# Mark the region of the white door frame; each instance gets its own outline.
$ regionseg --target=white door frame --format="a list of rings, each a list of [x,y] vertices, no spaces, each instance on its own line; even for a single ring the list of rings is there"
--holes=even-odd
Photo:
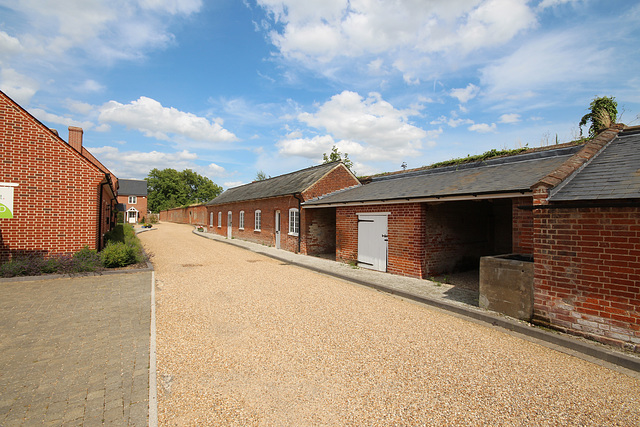
[[[132,207],[126,211],[126,223],[133,224],[137,223],[139,218],[139,211],[136,209]],[[130,214],[131,213],[135,213],[135,217],[132,218]],[[133,222],[132,220],[133,218]]]
[[[230,239],[232,238],[232,211],[228,211],[227,222],[227,238]]]
[[[279,210],[275,210],[275,224],[274,228],[275,232],[275,245],[276,249],[280,249],[281,247],[281,214]]]
[[[358,213],[358,266],[374,270],[385,272],[387,271],[388,257],[388,216],[390,213],[385,212],[375,213]]]

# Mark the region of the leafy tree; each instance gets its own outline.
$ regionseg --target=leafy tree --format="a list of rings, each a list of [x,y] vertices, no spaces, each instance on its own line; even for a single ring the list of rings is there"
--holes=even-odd
[[[345,166],[355,174],[352,169],[353,163],[349,158],[347,152],[343,155],[339,152],[338,147],[334,145],[329,155],[323,152],[323,164],[338,161],[342,161]]]
[[[591,122],[591,125],[589,129],[589,136],[594,137],[601,131],[616,123],[617,117],[617,103],[614,97],[604,97],[596,97],[590,104],[590,112],[582,117],[579,123],[580,130],[580,134],[582,137],[582,126],[586,126],[587,122]]]
[[[269,178],[271,178],[265,174],[262,170],[261,170],[257,172],[255,179],[255,181],[260,181],[265,180]]]
[[[155,168],[149,172],[146,179],[148,188],[148,207],[152,212],[156,212],[180,206],[183,206],[195,203],[204,203],[216,197],[222,192],[222,188],[209,179],[189,169],[179,172],[174,169],[169,168],[161,170]]]

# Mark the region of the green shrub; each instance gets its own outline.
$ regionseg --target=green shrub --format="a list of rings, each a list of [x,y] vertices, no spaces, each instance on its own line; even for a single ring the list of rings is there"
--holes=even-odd
[[[35,276],[46,274],[73,274],[91,272],[96,272],[102,270],[102,263],[100,258],[96,251],[92,250],[85,246],[85,247],[73,255],[61,254],[54,255],[47,257],[45,253],[34,252],[17,255],[11,260],[0,265],[0,277]]]
[[[135,245],[119,242],[114,243],[110,243],[100,252],[101,259],[104,267],[109,268],[116,268],[138,263],[142,262],[144,259],[140,251],[138,251]]]

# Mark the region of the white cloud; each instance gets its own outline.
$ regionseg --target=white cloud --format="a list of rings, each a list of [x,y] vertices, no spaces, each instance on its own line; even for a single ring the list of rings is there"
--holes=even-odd
[[[17,38],[11,36],[5,32],[0,30],[0,54],[6,55],[20,52],[23,48],[20,42]]]
[[[222,120],[218,119],[210,121],[206,118],[197,116],[194,114],[180,111],[172,107],[164,107],[158,101],[144,96],[128,104],[122,104],[115,101],[109,101],[100,108],[99,121],[105,123],[116,123],[141,132],[146,136],[164,140],[174,140],[178,137],[184,137],[196,141],[216,143],[221,142],[232,142],[238,140],[235,135],[222,127]]]
[[[225,168],[214,163],[210,163],[208,166],[209,174],[211,176],[223,176],[227,173],[226,172]]]
[[[505,123],[509,124],[521,122],[519,114],[512,113],[510,114],[504,114],[500,116],[499,122],[501,123]]]
[[[80,3],[76,0],[61,0],[51,1],[40,0],[19,2],[2,2],[4,6],[20,17],[20,21],[26,23],[20,28],[16,29],[17,34],[0,33],[0,51],[10,47],[14,50],[21,46],[21,51],[54,63],[66,63],[65,56],[73,51],[75,63],[80,59],[90,58],[101,63],[128,58],[138,58],[151,48],[162,47],[173,41],[173,36],[168,30],[170,18],[190,15],[199,11],[202,6],[202,0],[143,0],[136,2],[121,0],[87,0]]]
[[[88,148],[90,152],[94,155],[119,178],[143,178],[147,176],[149,171],[154,168],[162,169],[171,168],[178,170],[191,169],[205,176],[209,175],[210,170],[209,167],[203,167],[194,162],[199,158],[197,154],[185,150],[174,152],[165,152],[153,151],[149,152],[131,151],[121,151],[119,148],[110,146]]]
[[[307,158],[321,160],[323,153],[330,153],[332,146],[336,144],[336,143],[332,137],[328,135],[321,136],[316,136],[312,138],[289,138],[278,141],[276,145],[278,147],[280,155],[289,156],[299,156]]]
[[[224,182],[223,185],[226,188],[232,188],[245,184],[245,182],[241,181],[232,181],[228,182]]]
[[[370,93],[366,99],[354,92],[344,91],[318,107],[315,113],[304,112],[298,115],[298,120],[317,132],[327,133],[304,138],[304,132],[299,130],[290,132],[288,137],[278,142],[279,154],[286,156],[299,156],[320,161],[323,153],[328,153],[335,144],[342,153],[348,153],[351,159],[360,161],[362,166],[367,167],[361,162],[405,159],[419,155],[423,145],[432,146],[442,130],[426,131],[409,123],[409,117],[419,115],[418,109],[398,110],[376,93]]]
[[[316,129],[323,129],[330,133],[334,138],[364,142],[372,146],[394,149],[406,147],[420,148],[421,143],[427,134],[424,130],[409,123],[409,117],[418,115],[417,111],[412,109],[402,110],[395,109],[391,104],[383,100],[380,94],[372,92],[365,99],[357,93],[349,91],[343,91],[342,93],[332,96],[330,100],[319,106],[317,113],[302,113],[298,115],[298,120]]]
[[[83,102],[71,99],[67,99],[63,102],[66,108],[75,113],[86,115],[90,113],[94,109],[93,105]]]
[[[86,130],[92,128],[94,125],[94,123],[87,121],[78,121],[73,119],[69,117],[60,116],[50,113],[38,108],[34,108],[29,110],[30,113],[40,121],[49,122],[59,124],[66,126],[73,126],[80,127]]]
[[[469,83],[466,88],[451,89],[450,96],[456,98],[460,103],[465,103],[474,98],[475,98],[479,91],[479,87],[478,87],[473,84]]]
[[[561,5],[569,3],[573,4],[577,3],[582,0],[543,0],[538,6],[539,9],[543,9],[551,7],[555,7]]]
[[[33,79],[19,73],[13,69],[3,67],[0,71],[0,89],[13,99],[20,105],[25,106],[29,104],[31,99],[39,88],[38,83]]]
[[[536,25],[536,16],[526,0],[444,0],[422,1],[411,0],[383,1],[359,0],[257,0],[258,4],[267,11],[271,25],[268,30],[273,43],[284,57],[300,60],[309,66],[319,63],[324,63],[340,58],[391,56],[391,63],[398,59],[414,58],[444,52],[467,52],[487,47],[499,46],[511,40],[519,33]],[[408,65],[402,73],[408,83],[417,83],[419,66]],[[370,62],[372,72],[379,70],[375,62]]]
[[[486,133],[495,132],[497,128],[496,124],[494,122],[490,125],[483,123],[477,123],[479,124],[474,124],[469,127],[468,130],[473,131],[480,133]]]
[[[481,81],[483,85],[483,94],[495,99],[523,99],[531,97],[540,92],[558,85],[569,85],[568,87],[577,87],[582,84],[596,81],[611,72],[612,52],[609,48],[598,48],[597,40],[590,44],[584,41],[594,38],[586,33],[569,31],[553,33],[538,37],[523,45],[513,53],[481,69]]]

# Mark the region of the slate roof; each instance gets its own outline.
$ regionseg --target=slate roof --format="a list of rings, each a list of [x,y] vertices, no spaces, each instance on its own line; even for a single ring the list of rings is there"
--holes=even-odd
[[[633,128],[619,133],[602,151],[595,156],[580,170],[569,178],[554,191],[550,197],[550,201],[595,200],[602,200],[640,198],[640,128]]]
[[[206,205],[213,205],[274,197],[289,195],[302,192],[306,190],[325,175],[340,164],[340,162],[332,162],[304,169],[291,173],[260,181],[256,181],[251,183],[228,189],[216,198],[206,203]]]
[[[402,174],[373,178],[371,183],[332,194],[304,203],[305,206],[332,204],[337,203],[388,201],[436,197],[465,196],[514,192],[530,192],[530,187],[558,167],[575,153],[583,146],[573,146],[564,148],[528,153],[455,166],[423,170]]]
[[[119,184],[118,195],[129,196],[147,196],[147,182],[144,180],[120,179]]]

